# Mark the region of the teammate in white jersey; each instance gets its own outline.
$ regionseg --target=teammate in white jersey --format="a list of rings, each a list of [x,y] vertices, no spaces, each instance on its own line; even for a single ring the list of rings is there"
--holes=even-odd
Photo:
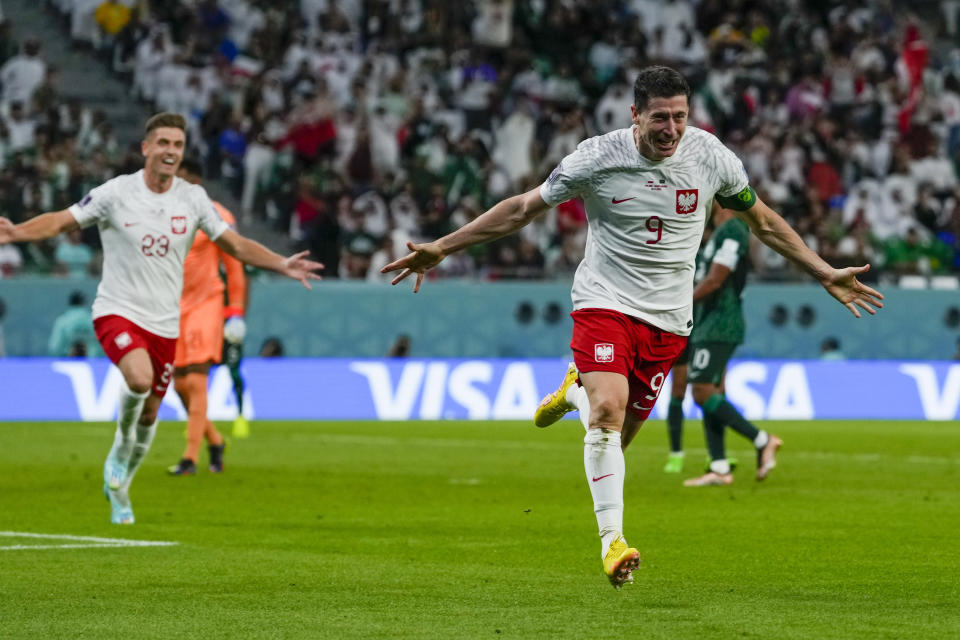
[[[615,588],[630,580],[641,559],[636,549],[627,545],[622,532],[624,461],[623,451],[649,414],[671,366],[684,347],[692,326],[692,295],[695,257],[713,199],[736,212],[763,242],[804,268],[858,318],[862,308],[873,315],[883,296],[855,279],[870,266],[834,269],[812,251],[778,214],[761,202],[750,187],[741,163],[715,136],[687,125],[690,89],[682,75],[668,67],[648,67],[636,77],[632,127],[585,140],[559,164],[539,188],[504,200],[465,226],[433,242],[408,245],[412,253],[384,267],[383,272],[400,271],[393,284],[417,273],[414,292],[418,291],[425,272],[455,251],[513,233],[552,207],[576,196],[584,199],[589,227],[585,256],[576,273],[572,290],[574,327],[571,344],[575,357],[560,388],[541,403],[534,420],[538,426],[547,426],[577,408],[586,428],[584,463],[599,528],[604,571]]]
[[[104,490],[111,505],[111,523],[133,524],[134,518],[129,498],[129,486],[155,435],[158,408],[173,374],[174,349],[178,335],[184,260],[198,229],[202,229],[225,252],[246,263],[277,272],[297,280],[309,289],[322,265],[307,258],[307,251],[285,258],[231,230],[216,212],[204,189],[175,177],[185,149],[185,119],[178,114],[160,113],[148,120],[141,148],[145,161],[144,169],[134,174],[119,176],[94,189],[79,202],[65,210],[46,213],[18,225],[0,216],[0,243],[38,241],[80,227],[98,224],[104,252],[103,276],[92,308],[96,333],[105,352],[122,373],[126,386],[121,393],[114,443],[104,466]]]

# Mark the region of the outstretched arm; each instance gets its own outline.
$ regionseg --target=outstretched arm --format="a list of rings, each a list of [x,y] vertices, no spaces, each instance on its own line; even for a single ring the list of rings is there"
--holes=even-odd
[[[693,302],[696,303],[718,290],[722,285],[731,272],[730,268],[717,262],[713,262],[705,278],[696,285],[693,294]]]
[[[69,231],[78,227],[76,220],[69,210],[63,210],[42,214],[22,223],[16,225],[7,218],[0,217],[0,244],[15,242],[33,242],[53,237],[61,233]]]
[[[242,315],[247,308],[248,288],[243,264],[235,258],[224,253],[221,256],[221,261],[223,265],[226,276],[227,302],[227,309],[235,315]]]
[[[828,264],[806,245],[800,237],[786,222],[782,217],[757,198],[755,202],[749,209],[737,212],[738,217],[748,224],[753,232],[762,242],[804,269],[820,282],[823,287],[857,317],[861,317],[858,307],[872,314],[876,313],[874,307],[882,308],[883,295],[860,282],[856,276],[869,270],[870,265],[840,269],[835,269]]]
[[[530,191],[501,201],[486,212],[459,229],[433,242],[419,244],[407,243],[411,253],[383,267],[381,273],[402,270],[391,283],[395,285],[413,273],[417,273],[417,280],[414,287],[414,293],[418,292],[425,272],[438,264],[448,255],[472,245],[489,241],[511,234],[529,223],[536,217],[550,208],[543,200],[538,187]]]
[[[299,281],[306,289],[312,289],[308,280],[318,280],[322,277],[315,272],[323,269],[323,264],[307,259],[308,251],[304,251],[285,258],[255,241],[240,235],[231,229],[226,229],[215,241],[218,247],[230,255],[244,263],[257,267],[272,270],[286,276]]]

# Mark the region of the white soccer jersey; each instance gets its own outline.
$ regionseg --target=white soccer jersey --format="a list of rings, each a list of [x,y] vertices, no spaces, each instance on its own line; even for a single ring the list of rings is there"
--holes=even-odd
[[[712,134],[688,125],[673,156],[659,162],[650,161],[639,153],[630,127],[585,140],[557,166],[540,189],[541,198],[552,207],[578,195],[585,202],[588,224],[585,257],[577,269],[572,289],[573,309],[595,308],[612,309],[638,318],[668,332],[688,336],[692,327],[692,292],[696,255],[715,194],[732,197],[749,185],[742,162]]]
[[[162,337],[175,338],[179,335],[180,300],[183,282],[183,264],[199,227],[214,240],[229,227],[216,212],[204,189],[176,177],[167,192],[160,194],[148,189],[142,169],[136,173],[118,176],[96,188],[68,210],[82,227],[98,224],[104,255],[103,274],[92,309],[93,318],[111,315],[119,315]]]

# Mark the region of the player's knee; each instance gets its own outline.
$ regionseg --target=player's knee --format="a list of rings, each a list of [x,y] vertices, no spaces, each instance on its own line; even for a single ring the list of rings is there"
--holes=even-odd
[[[175,376],[173,383],[174,389],[186,407],[188,405],[189,399],[189,386],[185,376]]]
[[[152,386],[153,378],[152,372],[137,371],[133,371],[126,377],[125,381],[129,389],[134,393],[141,394],[149,392]]]
[[[183,392],[178,391],[181,395],[189,398],[189,406],[186,407],[190,415],[200,415],[205,416],[207,409],[207,399],[206,395],[207,379],[207,375],[196,373],[190,373],[185,376],[181,384],[184,390]]]
[[[190,396],[201,401],[206,402],[207,385],[208,379],[206,375],[197,373],[187,375],[187,383]]]
[[[602,397],[595,401],[591,400],[590,413],[590,423],[591,427],[598,426],[609,428],[615,428],[619,429],[623,422],[625,413],[625,405],[612,398],[604,398]]]
[[[717,391],[714,385],[706,384],[694,384],[692,390],[692,396],[697,405],[702,407],[705,402]]]

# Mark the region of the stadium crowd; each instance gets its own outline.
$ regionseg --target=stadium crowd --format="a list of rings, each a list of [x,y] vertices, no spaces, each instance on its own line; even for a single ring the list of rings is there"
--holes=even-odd
[[[188,116],[191,142],[211,174],[230,183],[239,200],[241,225],[271,224],[327,265],[327,277],[380,280],[379,268],[404,252],[407,239],[433,238],[463,224],[505,195],[535,187],[583,138],[630,125],[631,82],[639,69],[651,63],[669,64],[686,74],[695,88],[691,124],[715,132],[741,157],[760,196],[784,214],[812,247],[836,265],[870,262],[889,275],[960,273],[960,48],[943,43],[956,42],[958,2],[931,5],[931,15],[912,15],[902,3],[750,0],[475,0],[458,4],[428,0],[171,0],[164,2],[52,0],[51,5],[69,21],[71,39],[100,53],[107,68],[130,77],[135,99]],[[137,148],[121,149],[104,114],[56,98],[56,71],[45,66],[38,42],[24,41],[18,54],[0,29],[3,124],[0,128],[0,203],[15,221],[69,204],[112,173],[138,166]],[[514,236],[446,260],[440,275],[505,279],[566,277],[581,259],[586,227],[583,203],[570,200]],[[73,236],[54,246],[22,247],[29,262],[65,275],[96,269],[96,231]],[[773,253],[757,250],[755,267],[766,278],[790,277],[793,272]],[[0,270],[6,275],[18,269],[0,256]]]

